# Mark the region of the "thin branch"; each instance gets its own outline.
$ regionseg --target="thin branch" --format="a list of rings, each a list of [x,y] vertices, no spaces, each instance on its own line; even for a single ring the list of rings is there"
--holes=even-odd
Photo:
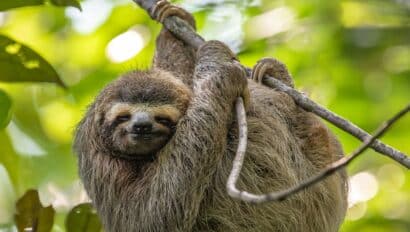
[[[351,122],[332,112],[326,109],[313,101],[303,94],[299,92],[294,89],[287,86],[277,79],[265,76],[263,82],[266,85],[270,87],[286,93],[293,98],[296,103],[301,107],[307,111],[312,112],[350,134],[364,142],[370,139],[371,135]],[[403,153],[385,144],[378,140],[376,140],[369,146],[374,150],[393,159],[409,169],[410,167],[410,158]]]
[[[261,203],[271,201],[281,201],[294,194],[326,178],[347,165],[365,151],[376,139],[380,137],[400,118],[410,111],[410,104],[393,117],[382,124],[376,131],[372,137],[367,138],[365,142],[360,145],[357,149],[348,156],[346,156],[332,163],[325,169],[315,176],[311,177],[304,181],[285,190],[259,195],[253,194],[245,191],[241,191],[236,188],[236,184],[242,167],[245,155],[244,149],[238,147],[237,153],[233,163],[233,167],[227,182],[227,191],[230,196],[251,203]],[[239,114],[245,114],[244,108],[238,103],[237,103]],[[244,121],[239,121],[239,128],[245,128],[246,124],[246,120]],[[239,130],[240,137],[244,136],[246,140],[246,130]]]
[[[352,123],[319,105],[311,100],[303,94],[285,85],[275,78],[265,75],[263,82],[268,86],[276,89],[276,90],[285,92],[301,107],[306,110],[314,113],[352,135],[362,141],[366,141],[370,138],[369,134]],[[204,39],[191,29],[187,23],[175,16],[171,16],[164,20],[164,26],[178,38],[197,49],[204,42]],[[404,166],[410,169],[410,158],[401,152],[376,140],[370,146],[371,148],[380,153],[385,155],[398,162]],[[132,0],[150,13],[152,8],[158,0]],[[247,68],[248,75],[251,69]],[[240,144],[245,141],[239,141]]]
[[[238,117],[239,137],[239,141],[238,146],[231,171],[226,184],[228,194],[232,197],[237,198],[241,198],[241,192],[236,187],[236,183],[239,177],[242,167],[244,159],[246,153],[247,141],[247,126],[246,113],[243,102],[241,97],[236,103],[236,113]]]

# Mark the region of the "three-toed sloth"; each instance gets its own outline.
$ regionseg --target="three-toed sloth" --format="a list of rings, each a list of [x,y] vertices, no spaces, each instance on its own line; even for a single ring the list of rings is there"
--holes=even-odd
[[[74,147],[79,156],[79,172],[85,187],[107,231],[261,231],[281,231],[326,232],[337,231],[344,217],[346,209],[346,177],[344,172],[340,172],[283,201],[256,205],[235,200],[228,196],[225,185],[230,172],[238,141],[237,126],[235,121],[234,102],[241,95],[247,103],[248,141],[247,153],[237,187],[256,193],[264,193],[283,189],[296,184],[343,156],[341,146],[325,125],[312,114],[300,109],[288,95],[271,89],[260,83],[261,78],[266,72],[293,87],[293,82],[284,65],[274,59],[264,59],[256,65],[251,79],[247,80],[244,71],[237,63],[233,54],[223,43],[215,41],[207,42],[196,51],[163,29],[158,38],[153,67],[147,71],[132,71],[107,86],[98,96],[77,128]],[[156,10],[157,18],[161,19],[171,14],[177,15],[195,26],[193,18],[184,11],[168,4],[159,4]]]

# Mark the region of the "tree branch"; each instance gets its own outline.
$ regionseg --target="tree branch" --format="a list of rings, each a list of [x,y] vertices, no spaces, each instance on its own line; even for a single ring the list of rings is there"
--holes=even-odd
[[[291,96],[298,105],[307,111],[312,112],[350,134],[364,142],[370,139],[371,135],[351,122],[332,112],[326,109],[313,101],[303,94],[288,86],[282,83],[278,79],[270,77],[265,76],[263,82],[266,85],[270,87],[286,93]],[[398,162],[404,166],[410,169],[410,158],[403,153],[385,144],[378,140],[377,140],[370,144],[371,148],[379,153],[387,156]]]
[[[294,194],[326,178],[347,165],[365,151],[376,139],[380,137],[400,118],[410,111],[410,104],[393,117],[382,124],[376,131],[373,137],[368,137],[364,143],[348,156],[346,156],[332,163],[325,169],[318,174],[294,186],[284,190],[260,195],[256,195],[245,191],[241,191],[236,188],[236,183],[238,179],[245,156],[245,152],[243,148],[238,148],[233,164],[233,167],[227,182],[227,191],[230,196],[251,203],[261,203],[271,201],[281,201]],[[243,106],[237,103],[238,115],[245,113]],[[239,133],[240,138],[244,137],[245,140],[246,138],[247,129],[240,130]],[[242,121],[238,121],[240,128],[245,128],[246,124],[246,120],[241,117]]]

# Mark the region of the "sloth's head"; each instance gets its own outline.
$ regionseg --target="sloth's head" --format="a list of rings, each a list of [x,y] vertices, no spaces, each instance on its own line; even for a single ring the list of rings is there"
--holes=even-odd
[[[110,84],[100,93],[90,111],[94,111],[92,123],[94,124],[95,135],[90,135],[97,137],[89,139],[96,139],[96,146],[106,149],[104,153],[127,159],[144,160],[150,160],[169,140],[175,132],[178,122],[185,113],[189,103],[191,95],[191,91],[180,81],[168,73],[160,71],[152,71],[142,72],[138,71],[127,74]]]

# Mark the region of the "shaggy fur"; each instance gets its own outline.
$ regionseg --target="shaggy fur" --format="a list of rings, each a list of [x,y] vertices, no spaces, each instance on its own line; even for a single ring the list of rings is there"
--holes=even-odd
[[[233,58],[230,50],[219,42],[208,42],[199,50],[196,58],[192,50],[164,29],[157,41],[157,50],[152,71],[132,73],[111,84],[99,95],[78,127],[75,140],[75,149],[78,154],[81,179],[107,231],[280,231],[327,232],[337,231],[344,217],[346,209],[346,178],[344,172],[340,172],[301,192],[284,201],[255,205],[235,200],[227,195],[225,184],[231,168],[238,142],[234,111],[234,100],[249,88],[251,96],[247,116],[249,134],[247,153],[242,172],[238,182],[239,188],[258,193],[280,190],[296,184],[323,169],[326,165],[343,156],[341,146],[325,126],[315,116],[300,109],[289,96],[266,87],[250,80],[246,81],[242,70],[232,62]],[[179,121],[175,134],[159,152],[153,161],[134,161],[118,158],[104,141],[107,135],[102,132],[100,115],[107,111],[111,102],[118,97],[120,93],[124,93],[123,98],[129,98],[133,101],[155,101],[159,99],[174,99],[171,103],[179,107],[184,116]]]

